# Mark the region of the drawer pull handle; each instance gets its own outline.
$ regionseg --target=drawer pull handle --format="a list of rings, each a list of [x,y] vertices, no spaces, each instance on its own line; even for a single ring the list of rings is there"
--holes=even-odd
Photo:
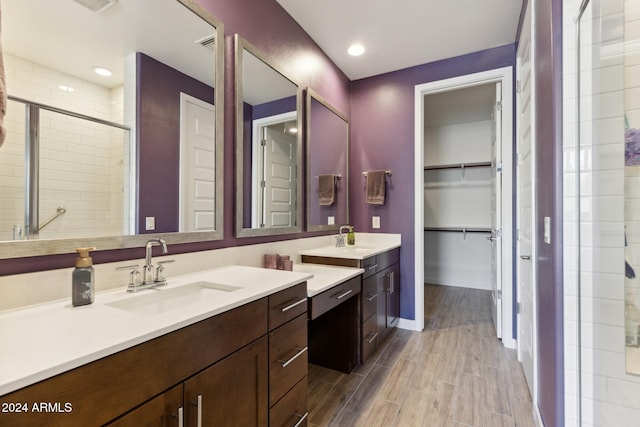
[[[283,313],[307,301],[307,298],[305,297],[287,306],[282,308],[281,311]]]
[[[369,297],[365,297],[365,299],[369,302],[370,302],[374,299],[378,297],[376,296],[379,294],[375,293],[377,294],[370,295]]]
[[[345,292],[337,296],[336,298],[339,300],[345,297],[353,292],[353,291],[354,290],[350,289]]]
[[[282,368],[286,367],[305,352],[308,350],[308,347],[305,347],[301,349],[300,348],[296,348],[297,353],[289,359],[285,361],[279,359],[278,362],[282,363]]]
[[[371,335],[372,335],[371,338],[365,338],[365,339],[370,345],[376,337],[377,337],[378,333],[369,333],[367,336],[367,337]]]
[[[178,427],[183,427],[184,425],[184,411],[183,407],[180,407],[178,410]]]
[[[367,268],[370,270],[376,269],[378,266],[378,264],[374,264],[376,265],[373,265]]]
[[[299,427],[308,416],[308,412],[306,412],[306,413],[302,415],[297,414],[293,414],[296,416],[300,418],[300,420],[293,426],[295,427]]]

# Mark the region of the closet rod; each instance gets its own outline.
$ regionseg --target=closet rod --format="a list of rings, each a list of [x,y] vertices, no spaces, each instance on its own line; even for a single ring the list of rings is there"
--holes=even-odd
[[[450,169],[461,169],[479,167],[489,167],[493,164],[490,162],[476,162],[474,163],[470,163],[450,164],[444,165],[424,166],[424,171],[429,170]]]
[[[467,233],[471,232],[484,233],[491,233],[493,229],[489,228],[467,227],[424,227],[424,231],[431,231],[454,232],[460,232]]]

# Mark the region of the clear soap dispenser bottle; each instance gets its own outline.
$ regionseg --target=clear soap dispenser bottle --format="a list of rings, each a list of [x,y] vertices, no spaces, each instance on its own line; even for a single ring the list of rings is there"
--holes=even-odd
[[[72,274],[72,306],[79,306],[93,303],[95,291],[95,275],[91,257],[89,256],[89,252],[97,248],[92,247],[86,248],[77,248],[78,256],[75,262],[75,268]]]

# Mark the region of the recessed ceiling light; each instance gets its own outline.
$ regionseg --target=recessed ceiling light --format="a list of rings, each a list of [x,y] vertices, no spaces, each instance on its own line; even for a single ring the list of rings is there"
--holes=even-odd
[[[352,44],[348,49],[348,54],[352,56],[358,56],[362,55],[365,51],[365,49],[363,45],[359,44]]]
[[[112,75],[112,73],[110,70],[103,67],[97,66],[91,67],[93,68],[91,69],[97,74],[104,77],[108,77]]]

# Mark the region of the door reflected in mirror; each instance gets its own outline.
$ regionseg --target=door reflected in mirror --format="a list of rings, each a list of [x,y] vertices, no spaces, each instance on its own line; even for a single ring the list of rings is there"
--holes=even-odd
[[[236,35],[236,109],[237,149],[236,236],[243,237],[293,233],[301,230],[301,212],[300,204],[301,186],[300,167],[301,163],[300,100],[300,90],[298,86],[266,61],[254,47]]]
[[[0,241],[100,237],[113,237],[142,233],[206,232],[192,237],[176,236],[177,241],[215,240],[222,237],[222,116],[215,111],[215,104],[224,98],[214,88],[222,82],[222,55],[216,44],[217,21],[192,0],[120,0],[104,10],[93,12],[76,2],[42,2],[38,0],[3,2],[3,42],[8,94],[8,142],[0,151],[0,170],[5,171],[0,191],[0,202],[11,209],[0,211]],[[111,239],[119,248],[136,242],[126,239]],[[181,31],[167,31],[167,21]],[[98,75],[96,65],[109,71]],[[109,250],[111,241],[99,247]]]
[[[349,224],[348,186],[349,121],[346,116],[325,100],[311,89],[307,89],[307,127],[306,138],[307,160],[307,231],[331,230],[338,229],[340,225]]]

